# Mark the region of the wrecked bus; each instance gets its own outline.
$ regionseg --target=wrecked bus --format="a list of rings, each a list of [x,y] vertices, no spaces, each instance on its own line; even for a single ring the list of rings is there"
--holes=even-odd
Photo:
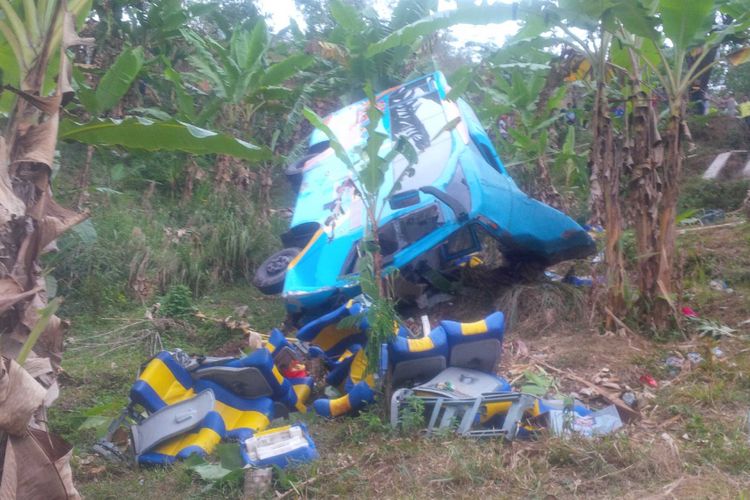
[[[449,88],[442,73],[436,72],[381,93],[376,97],[384,112],[381,126],[391,137],[406,136],[418,153],[418,163],[413,165],[414,173],[401,179],[399,188],[385,201],[379,224],[379,240],[385,266],[398,269],[402,278],[415,283],[424,282],[428,273],[450,271],[490,242],[497,245],[507,263],[531,262],[545,267],[564,260],[586,257],[595,251],[595,244],[585,230],[568,216],[522,192],[507,172],[475,113],[465,101],[447,99]],[[360,242],[364,235],[366,214],[352,174],[329,146],[326,135],[316,129],[310,136],[307,155],[288,167],[287,173],[299,189],[289,230],[281,237],[286,248],[268,258],[256,271],[254,283],[262,292],[269,294],[281,293],[290,313],[329,308],[360,293],[357,275]],[[356,146],[365,142],[366,99],[339,110],[326,117],[325,122],[349,153],[355,155]],[[391,192],[394,184],[409,163],[400,155],[391,164],[381,191],[381,198]]]

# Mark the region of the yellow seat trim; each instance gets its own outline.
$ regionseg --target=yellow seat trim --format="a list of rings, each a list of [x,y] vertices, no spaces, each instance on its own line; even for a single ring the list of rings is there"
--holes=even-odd
[[[195,395],[195,391],[191,388],[183,386],[168,367],[162,360],[155,358],[147,365],[139,377],[140,380],[148,384],[161,399],[168,405],[191,398]]]
[[[512,402],[502,402],[488,403],[483,405],[480,420],[481,423],[484,423],[490,420],[497,415],[502,414],[507,414],[507,413],[512,405]]]
[[[327,351],[335,346],[344,339],[356,333],[358,330],[354,328],[339,328],[335,325],[328,325],[320,331],[310,343],[319,346],[323,351]]]
[[[262,413],[250,410],[240,410],[227,405],[217,400],[215,404],[215,409],[221,416],[224,422],[226,431],[232,431],[238,429],[251,429],[255,431],[262,430],[268,427],[270,421],[268,417]]]
[[[289,430],[292,426],[290,425],[286,425],[284,426],[268,429],[254,433],[254,437],[258,437],[266,435],[272,434]]]
[[[349,396],[348,394],[339,398],[329,400],[331,416],[336,417],[348,413],[352,408]]]
[[[488,330],[488,328],[485,320],[481,320],[476,322],[468,323],[460,323],[461,327],[461,331],[462,335],[470,335],[486,333]]]
[[[196,446],[201,448],[208,454],[212,453],[217,444],[221,441],[221,436],[210,428],[203,428],[198,431],[178,436],[169,440],[156,448],[154,452],[170,456],[176,456],[180,451],[189,446]]]
[[[433,340],[429,337],[423,337],[418,339],[407,339],[407,343],[409,352],[421,352],[430,350],[435,347]]]

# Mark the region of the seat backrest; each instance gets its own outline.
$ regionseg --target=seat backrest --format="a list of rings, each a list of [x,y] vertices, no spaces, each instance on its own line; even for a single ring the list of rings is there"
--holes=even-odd
[[[489,373],[494,373],[500,360],[502,352],[502,343],[504,335],[504,314],[498,311],[477,322],[469,323],[463,323],[452,321],[441,321],[440,325],[445,329],[450,350],[449,357],[449,366],[473,369]]]
[[[486,339],[458,344],[451,347],[449,359],[449,366],[476,370],[487,373],[494,373],[500,360],[502,349],[502,344],[496,339]]]
[[[356,325],[345,327],[338,326],[344,318],[358,315],[363,312],[363,306],[357,302],[351,300],[344,305],[308,323],[297,332],[297,339],[311,344],[320,348],[328,359],[338,358],[348,348],[354,344],[364,345],[367,339],[362,320],[357,320]]]
[[[343,383],[349,374],[355,355],[364,348],[359,344],[354,344],[344,351],[336,360],[329,363],[328,368],[328,373],[326,376],[326,384],[335,387],[337,387]]]
[[[175,360],[171,353],[167,351],[162,351],[152,358],[146,365],[131,388],[130,393],[131,402],[140,405],[150,413],[154,412],[168,405],[191,398],[195,396],[194,382],[189,372]]]
[[[273,391],[266,378],[258,368],[254,367],[246,367],[240,368],[225,366],[216,366],[199,369],[192,374],[196,380],[209,380],[218,384],[240,397],[251,399],[254,398],[273,396]]]
[[[251,399],[257,397],[269,397],[276,399],[287,397],[292,388],[290,383],[280,372],[275,364],[271,353],[264,347],[246,356],[215,364],[203,365],[191,373],[196,380],[212,380],[241,397]]]
[[[391,372],[391,384],[394,389],[408,383],[419,383],[429,380],[447,366],[448,352],[448,345],[445,330],[439,326],[431,331],[427,336],[417,339],[413,339],[396,336],[388,343],[388,359]]]
[[[423,382],[432,378],[446,368],[446,358],[443,356],[432,356],[428,357],[403,361],[394,365],[391,377],[391,381],[392,387],[396,388],[404,386],[408,384],[417,384]]]
[[[274,328],[271,332],[267,341],[263,346],[271,353],[274,358],[278,355],[280,351],[286,348],[291,349],[291,345],[288,340],[280,330]]]
[[[364,382],[371,387],[375,387],[375,382],[373,374],[368,372],[368,362],[365,350],[360,348],[353,357],[352,359],[344,385],[344,392],[350,392],[352,388],[361,382]]]
[[[222,418],[226,437],[230,438],[243,439],[249,437],[254,432],[266,428],[274,417],[274,401],[268,398],[262,398],[248,399],[239,397],[222,386],[210,380],[198,380],[195,385],[196,390],[200,391],[208,389],[212,390],[216,399],[215,410]]]

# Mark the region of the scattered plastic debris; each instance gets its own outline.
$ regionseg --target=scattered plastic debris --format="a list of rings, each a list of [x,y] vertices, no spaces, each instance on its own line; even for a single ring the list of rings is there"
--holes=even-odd
[[[638,402],[637,399],[636,395],[632,392],[629,391],[622,394],[621,398],[626,404],[632,408],[636,407]]]
[[[579,276],[570,275],[572,276],[566,276],[563,280],[563,282],[576,286],[592,286],[594,281],[593,277],[589,276],[577,277]]]
[[[244,441],[242,454],[248,466],[259,468],[275,466],[283,469],[293,465],[297,465],[310,462],[318,458],[318,454],[315,445],[304,424],[299,423],[294,425],[271,429],[259,432]]]
[[[553,282],[560,282],[570,284],[574,286],[587,287],[592,286],[594,282],[594,278],[591,276],[576,276],[570,273],[563,276],[559,274],[552,271],[545,271],[545,277]]]
[[[711,350],[712,354],[717,358],[721,358],[725,356],[725,354],[723,350],[718,347],[713,347]]]
[[[697,365],[703,362],[704,360],[701,354],[700,354],[696,352],[688,352],[687,354],[687,358],[689,362],[693,365]]]
[[[735,291],[730,287],[729,287],[726,281],[718,279],[712,279],[709,283],[709,287],[714,290],[719,291],[726,293],[732,293]]]
[[[681,309],[682,314],[686,317],[691,318],[698,318],[698,315],[691,307],[687,306],[683,306]]]
[[[659,386],[657,382],[653,376],[649,374],[643,374],[639,379],[642,384],[655,388]]]
[[[563,276],[550,270],[544,272],[546,278],[554,282],[558,282],[562,281],[563,277]]]
[[[579,415],[575,411],[565,410],[549,410],[548,419],[550,430],[556,435],[566,437],[574,433],[587,438],[610,434],[623,426],[623,424],[615,405],[611,405],[599,410],[595,411],[588,415]]]
[[[665,361],[666,366],[668,367],[668,371],[670,375],[674,376],[682,370],[684,360],[676,356],[669,356]]]

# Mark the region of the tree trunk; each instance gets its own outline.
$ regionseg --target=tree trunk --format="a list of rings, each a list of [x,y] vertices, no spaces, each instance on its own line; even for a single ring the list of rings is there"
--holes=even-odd
[[[576,61],[576,52],[566,49],[552,66],[537,100],[535,115],[538,119],[547,118],[548,114],[547,108],[552,95],[565,83],[565,77],[571,72],[571,65]],[[542,153],[536,161],[536,174],[533,183],[534,197],[560,210],[566,209],[564,200],[552,182],[547,161],[546,155]]]
[[[271,190],[273,185],[272,170],[272,164],[267,164],[260,168],[259,177],[260,183],[259,196],[259,204],[260,212],[265,220],[269,219],[272,202],[271,201]]]
[[[0,350],[6,357],[18,358],[20,352],[28,354],[28,360],[36,358],[35,366],[43,366],[42,371],[27,365],[19,367],[0,358],[0,386],[4,387],[3,399],[5,403],[19,396],[32,402],[33,415],[16,411],[7,403],[0,412],[0,436],[8,435],[0,452],[2,475],[0,498],[44,497],[49,498],[80,498],[73,485],[69,463],[70,449],[47,433],[46,407],[54,400],[65,325],[51,310],[41,313],[47,304],[46,286],[39,259],[42,254],[53,247],[55,238],[88,216],[65,209],[53,201],[50,183],[63,95],[71,88],[68,79],[70,67],[65,51],[68,46],[92,43],[77,37],[74,31],[74,19],[63,1],[56,3],[56,10],[38,46],[30,47],[36,55],[27,74],[22,75],[21,90],[5,87],[18,95],[0,144]],[[62,41],[56,93],[50,96],[43,95],[46,72],[53,52],[52,33],[58,22],[62,22]],[[38,325],[42,332],[29,353],[26,343],[33,328]],[[30,378],[35,389],[19,384],[19,374],[9,375],[15,370]],[[51,458],[38,450],[53,450],[61,455]],[[33,391],[42,393],[41,402],[34,398]],[[55,460],[55,467],[50,468],[49,459]],[[19,435],[18,428],[26,429]]]
[[[648,95],[644,92],[638,92],[634,101],[631,132],[630,157],[628,168],[630,217],[633,221],[638,259],[637,265],[639,297],[639,316],[653,326],[651,319],[654,301],[659,292],[658,282],[659,276],[659,217],[662,194],[662,178],[664,155],[662,139],[658,131],[658,119]]]
[[[666,143],[662,184],[662,194],[659,203],[658,235],[656,252],[658,260],[657,281],[658,294],[655,295],[654,307],[652,316],[654,327],[660,330],[665,330],[669,325],[670,316],[674,311],[674,304],[671,296],[673,288],[673,269],[675,258],[675,247],[676,233],[675,222],[680,181],[682,173],[682,160],[681,142],[685,109],[684,101],[671,104],[672,114],[669,119],[666,137]],[[673,319],[678,319],[676,314]]]
[[[633,118],[633,139],[631,151],[630,184],[630,199],[631,215],[634,222],[638,259],[639,315],[646,326],[655,331],[662,331],[670,327],[670,318],[678,319],[671,295],[674,288],[673,268],[675,261],[675,220],[682,166],[681,142],[683,137],[685,105],[684,101],[670,104],[671,114],[664,139],[659,135],[656,112],[646,94],[641,91],[635,102]]]
[[[604,226],[606,217],[605,200],[603,181],[605,177],[603,170],[605,160],[603,156],[607,146],[606,133],[611,134],[611,126],[607,106],[607,100],[604,82],[599,82],[595,96],[591,126],[593,133],[589,164],[589,195],[588,204],[590,213],[589,224]]]
[[[214,191],[218,193],[222,193],[227,191],[227,187],[231,180],[231,160],[229,156],[219,154],[216,157],[214,165]]]
[[[83,169],[80,174],[78,179],[77,186],[79,190],[79,195],[76,207],[79,211],[83,209],[84,204],[88,198],[89,194],[88,192],[90,172],[91,163],[93,158],[94,148],[93,146],[87,146],[86,157]]]
[[[593,179],[602,190],[601,197],[603,212],[603,221],[606,228],[606,238],[605,255],[607,282],[607,294],[606,307],[611,314],[605,315],[605,325],[608,330],[614,330],[616,326],[614,317],[621,318],[625,312],[624,287],[624,264],[620,240],[622,235],[622,219],[620,205],[620,176],[622,161],[615,153],[615,141],[610,117],[608,111],[608,101],[604,81],[598,82],[594,106],[592,147],[590,163]]]

